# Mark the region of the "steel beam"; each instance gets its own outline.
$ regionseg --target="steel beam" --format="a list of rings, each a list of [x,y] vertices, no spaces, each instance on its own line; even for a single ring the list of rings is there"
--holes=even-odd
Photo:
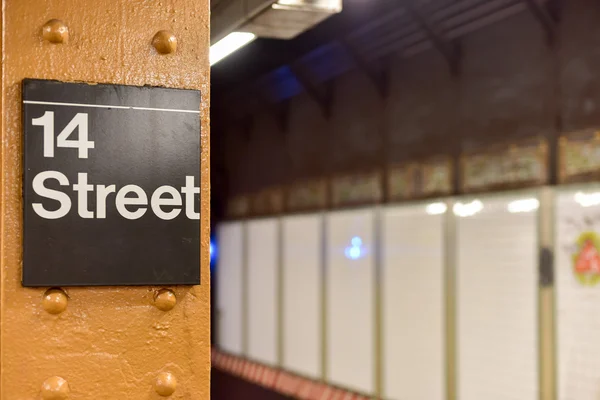
[[[557,21],[551,14],[545,6],[538,0],[523,0],[526,4],[530,11],[539,22],[542,26],[545,31],[549,41],[551,44],[555,41],[557,33]]]
[[[379,69],[370,65],[351,42],[347,38],[343,38],[339,40],[339,42],[349,56],[350,56],[357,68],[361,70],[369,79],[374,86],[381,98],[384,99],[388,97],[389,93],[389,63],[385,60]]]
[[[405,8],[408,14],[418,25],[435,47],[443,56],[447,62],[453,75],[458,75],[460,71],[460,50],[457,44],[446,40],[443,36],[421,11],[416,7],[413,0],[400,0],[401,5]]]
[[[323,89],[316,85],[307,75],[303,70],[293,63],[288,66],[290,70],[298,82],[312,99],[318,104],[325,118],[329,118],[331,113],[332,91],[331,85],[328,85]]]

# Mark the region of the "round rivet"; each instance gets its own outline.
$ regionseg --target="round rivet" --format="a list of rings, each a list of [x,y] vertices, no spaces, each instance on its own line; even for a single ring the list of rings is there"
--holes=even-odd
[[[158,393],[160,396],[167,397],[171,395],[175,392],[177,384],[176,378],[170,373],[166,372],[161,372],[156,378],[155,385],[154,385],[156,393]]]
[[[163,311],[168,311],[174,308],[177,302],[176,296],[174,292],[168,289],[162,289],[155,293],[154,299],[154,303],[157,308]]]
[[[162,54],[167,54],[174,53],[177,48],[177,39],[173,33],[169,31],[165,30],[161,30],[155,34],[152,40],[152,44],[157,51]]]
[[[69,386],[66,380],[58,376],[54,376],[47,379],[43,384],[41,390],[42,398],[45,400],[63,400],[68,399],[69,391]]]
[[[63,290],[55,288],[51,288],[44,293],[42,301],[42,305],[45,311],[51,314],[59,314],[66,310],[68,303],[68,298],[66,294]]]
[[[44,39],[52,43],[67,43],[69,39],[69,31],[67,25],[63,21],[56,19],[52,19],[45,23],[42,29],[42,35]]]

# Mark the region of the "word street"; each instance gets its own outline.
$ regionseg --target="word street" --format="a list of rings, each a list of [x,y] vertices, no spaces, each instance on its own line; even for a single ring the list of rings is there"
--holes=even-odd
[[[88,173],[79,173],[77,183],[72,185],[73,191],[77,192],[77,211],[80,217],[104,219],[106,215],[107,198],[112,194],[116,194],[113,201],[119,214],[125,218],[132,220],[141,218],[147,212],[148,196],[142,188],[133,184],[125,185],[117,191],[115,185],[103,185],[99,184],[95,186],[88,183]],[[55,179],[62,186],[69,186],[70,182],[65,175],[57,171],[45,171],[36,175],[33,180],[33,189],[40,196],[58,201],[61,206],[56,210],[48,210],[40,203],[33,203],[32,207],[39,216],[46,219],[59,219],[68,214],[72,207],[71,198],[63,192],[45,187],[45,182],[49,179]],[[177,189],[168,185],[163,185],[154,191],[150,199],[150,206],[155,215],[161,219],[166,220],[174,219],[181,213],[182,197]],[[200,188],[194,185],[194,176],[186,176],[186,184],[179,189],[185,198],[185,216],[190,219],[199,219],[199,212],[195,211],[194,202],[195,194],[199,194]],[[88,209],[88,193],[96,191],[96,212]],[[165,211],[162,206],[169,206],[173,210]],[[136,206],[133,212],[127,206]]]

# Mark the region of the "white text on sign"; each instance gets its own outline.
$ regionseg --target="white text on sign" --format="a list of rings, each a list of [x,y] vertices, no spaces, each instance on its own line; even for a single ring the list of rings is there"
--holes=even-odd
[[[146,193],[141,187],[134,184],[125,185],[118,190],[115,184],[106,185],[102,184],[93,185],[88,182],[88,173],[78,173],[77,182],[72,185],[72,190],[77,193],[77,210],[79,217],[87,219],[105,219],[107,214],[107,204],[110,195],[114,195],[113,202],[118,213],[123,217],[130,220],[138,219],[145,215],[149,205],[153,213],[162,220],[171,220],[179,216],[183,209],[183,201],[182,194],[185,199],[185,217],[192,220],[198,220],[200,216],[195,207],[195,195],[200,194],[200,188],[194,185],[194,176],[185,176],[185,183],[179,190],[169,185],[164,185],[157,188],[150,197],[150,203]],[[48,210],[40,203],[33,203],[32,207],[36,214],[45,219],[59,219],[67,215],[72,207],[71,198],[64,192],[46,187],[46,180],[56,180],[60,186],[70,187],[71,183],[65,175],[58,171],[44,171],[37,174],[32,181],[33,189],[38,196],[57,201],[61,205],[55,210]],[[89,150],[95,147],[94,142],[88,139],[88,113],[78,113],[59,134],[56,141],[56,147],[74,148],[78,150],[78,158],[88,159]],[[54,112],[48,111],[41,117],[32,119],[33,126],[43,126],[43,149],[44,157],[54,158]],[[88,202],[90,192],[95,193],[96,203],[96,210],[90,210]],[[79,138],[75,140],[68,138],[77,129]],[[169,207],[170,211],[165,211],[162,207]]]

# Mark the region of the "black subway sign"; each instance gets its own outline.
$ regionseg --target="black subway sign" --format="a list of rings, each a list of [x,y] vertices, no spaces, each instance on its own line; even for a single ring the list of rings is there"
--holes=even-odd
[[[40,80],[24,80],[23,85],[24,181],[23,286],[74,286],[200,284],[200,91],[190,90],[114,85],[73,83]]]

